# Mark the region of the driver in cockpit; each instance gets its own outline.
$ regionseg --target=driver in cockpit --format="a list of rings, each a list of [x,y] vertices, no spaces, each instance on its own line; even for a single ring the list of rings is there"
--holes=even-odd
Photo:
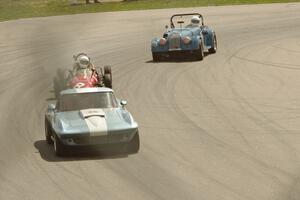
[[[199,16],[193,16],[191,19],[191,23],[185,27],[188,27],[186,28],[200,27],[200,20]]]

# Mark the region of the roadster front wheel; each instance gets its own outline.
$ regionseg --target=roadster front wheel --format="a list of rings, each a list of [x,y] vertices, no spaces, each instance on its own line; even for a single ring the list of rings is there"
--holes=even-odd
[[[211,54],[216,53],[217,49],[217,39],[215,34],[214,33],[212,46],[209,50],[209,54],[210,52]]]
[[[199,44],[199,48],[200,49],[196,50],[195,55],[197,60],[203,60],[204,56],[203,48],[202,41],[200,45]]]
[[[156,52],[152,52],[153,61],[156,62],[160,61],[160,54]]]

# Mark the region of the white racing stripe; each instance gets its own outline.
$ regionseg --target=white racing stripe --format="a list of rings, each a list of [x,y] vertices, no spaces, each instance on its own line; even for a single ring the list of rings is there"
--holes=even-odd
[[[88,109],[84,110],[79,111],[84,118],[90,133],[90,136],[101,136],[108,135],[107,125],[104,111],[101,109]]]

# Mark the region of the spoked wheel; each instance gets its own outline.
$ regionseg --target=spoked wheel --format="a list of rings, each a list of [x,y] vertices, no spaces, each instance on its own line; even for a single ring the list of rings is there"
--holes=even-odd
[[[104,67],[104,74],[111,74],[111,66],[107,66],[109,65],[105,66]]]
[[[58,68],[57,70],[57,74],[56,78],[58,83],[59,83],[60,90],[64,90],[65,89],[67,84],[67,80],[71,77],[70,71],[66,70],[67,69]]]
[[[212,47],[209,49],[209,53],[214,54],[212,53],[216,53],[217,49],[217,39],[215,34],[214,34]]]
[[[199,44],[199,48],[200,49],[196,50],[195,55],[197,60],[203,60],[204,56],[203,48],[202,41],[200,45]]]
[[[160,54],[155,52],[152,52],[152,57],[154,62],[157,62],[161,60]]]
[[[58,68],[57,71],[57,76],[59,80],[64,80],[65,76],[65,70],[61,68]]]
[[[105,87],[112,88],[112,73],[111,66],[104,66],[104,83]]]
[[[104,74],[104,83],[105,87],[112,88],[112,85],[111,74]]]
[[[53,80],[53,86],[55,98],[58,98],[59,96],[60,90],[61,92],[60,85],[59,81],[57,77],[54,77]]]

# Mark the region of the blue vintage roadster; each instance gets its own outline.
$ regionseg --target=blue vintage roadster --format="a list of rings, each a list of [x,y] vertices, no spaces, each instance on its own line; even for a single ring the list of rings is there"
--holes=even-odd
[[[153,59],[153,61],[159,61],[164,58],[176,57],[185,56],[193,56],[199,60],[203,60],[204,56],[204,52],[213,53],[217,52],[217,39],[215,31],[204,24],[203,17],[200,13],[188,13],[186,14],[177,14],[173,15],[170,19],[170,28],[166,25],[166,31],[161,38],[154,38],[151,43],[151,47]],[[183,25],[186,23],[186,18],[191,18],[191,23],[187,25]]]

